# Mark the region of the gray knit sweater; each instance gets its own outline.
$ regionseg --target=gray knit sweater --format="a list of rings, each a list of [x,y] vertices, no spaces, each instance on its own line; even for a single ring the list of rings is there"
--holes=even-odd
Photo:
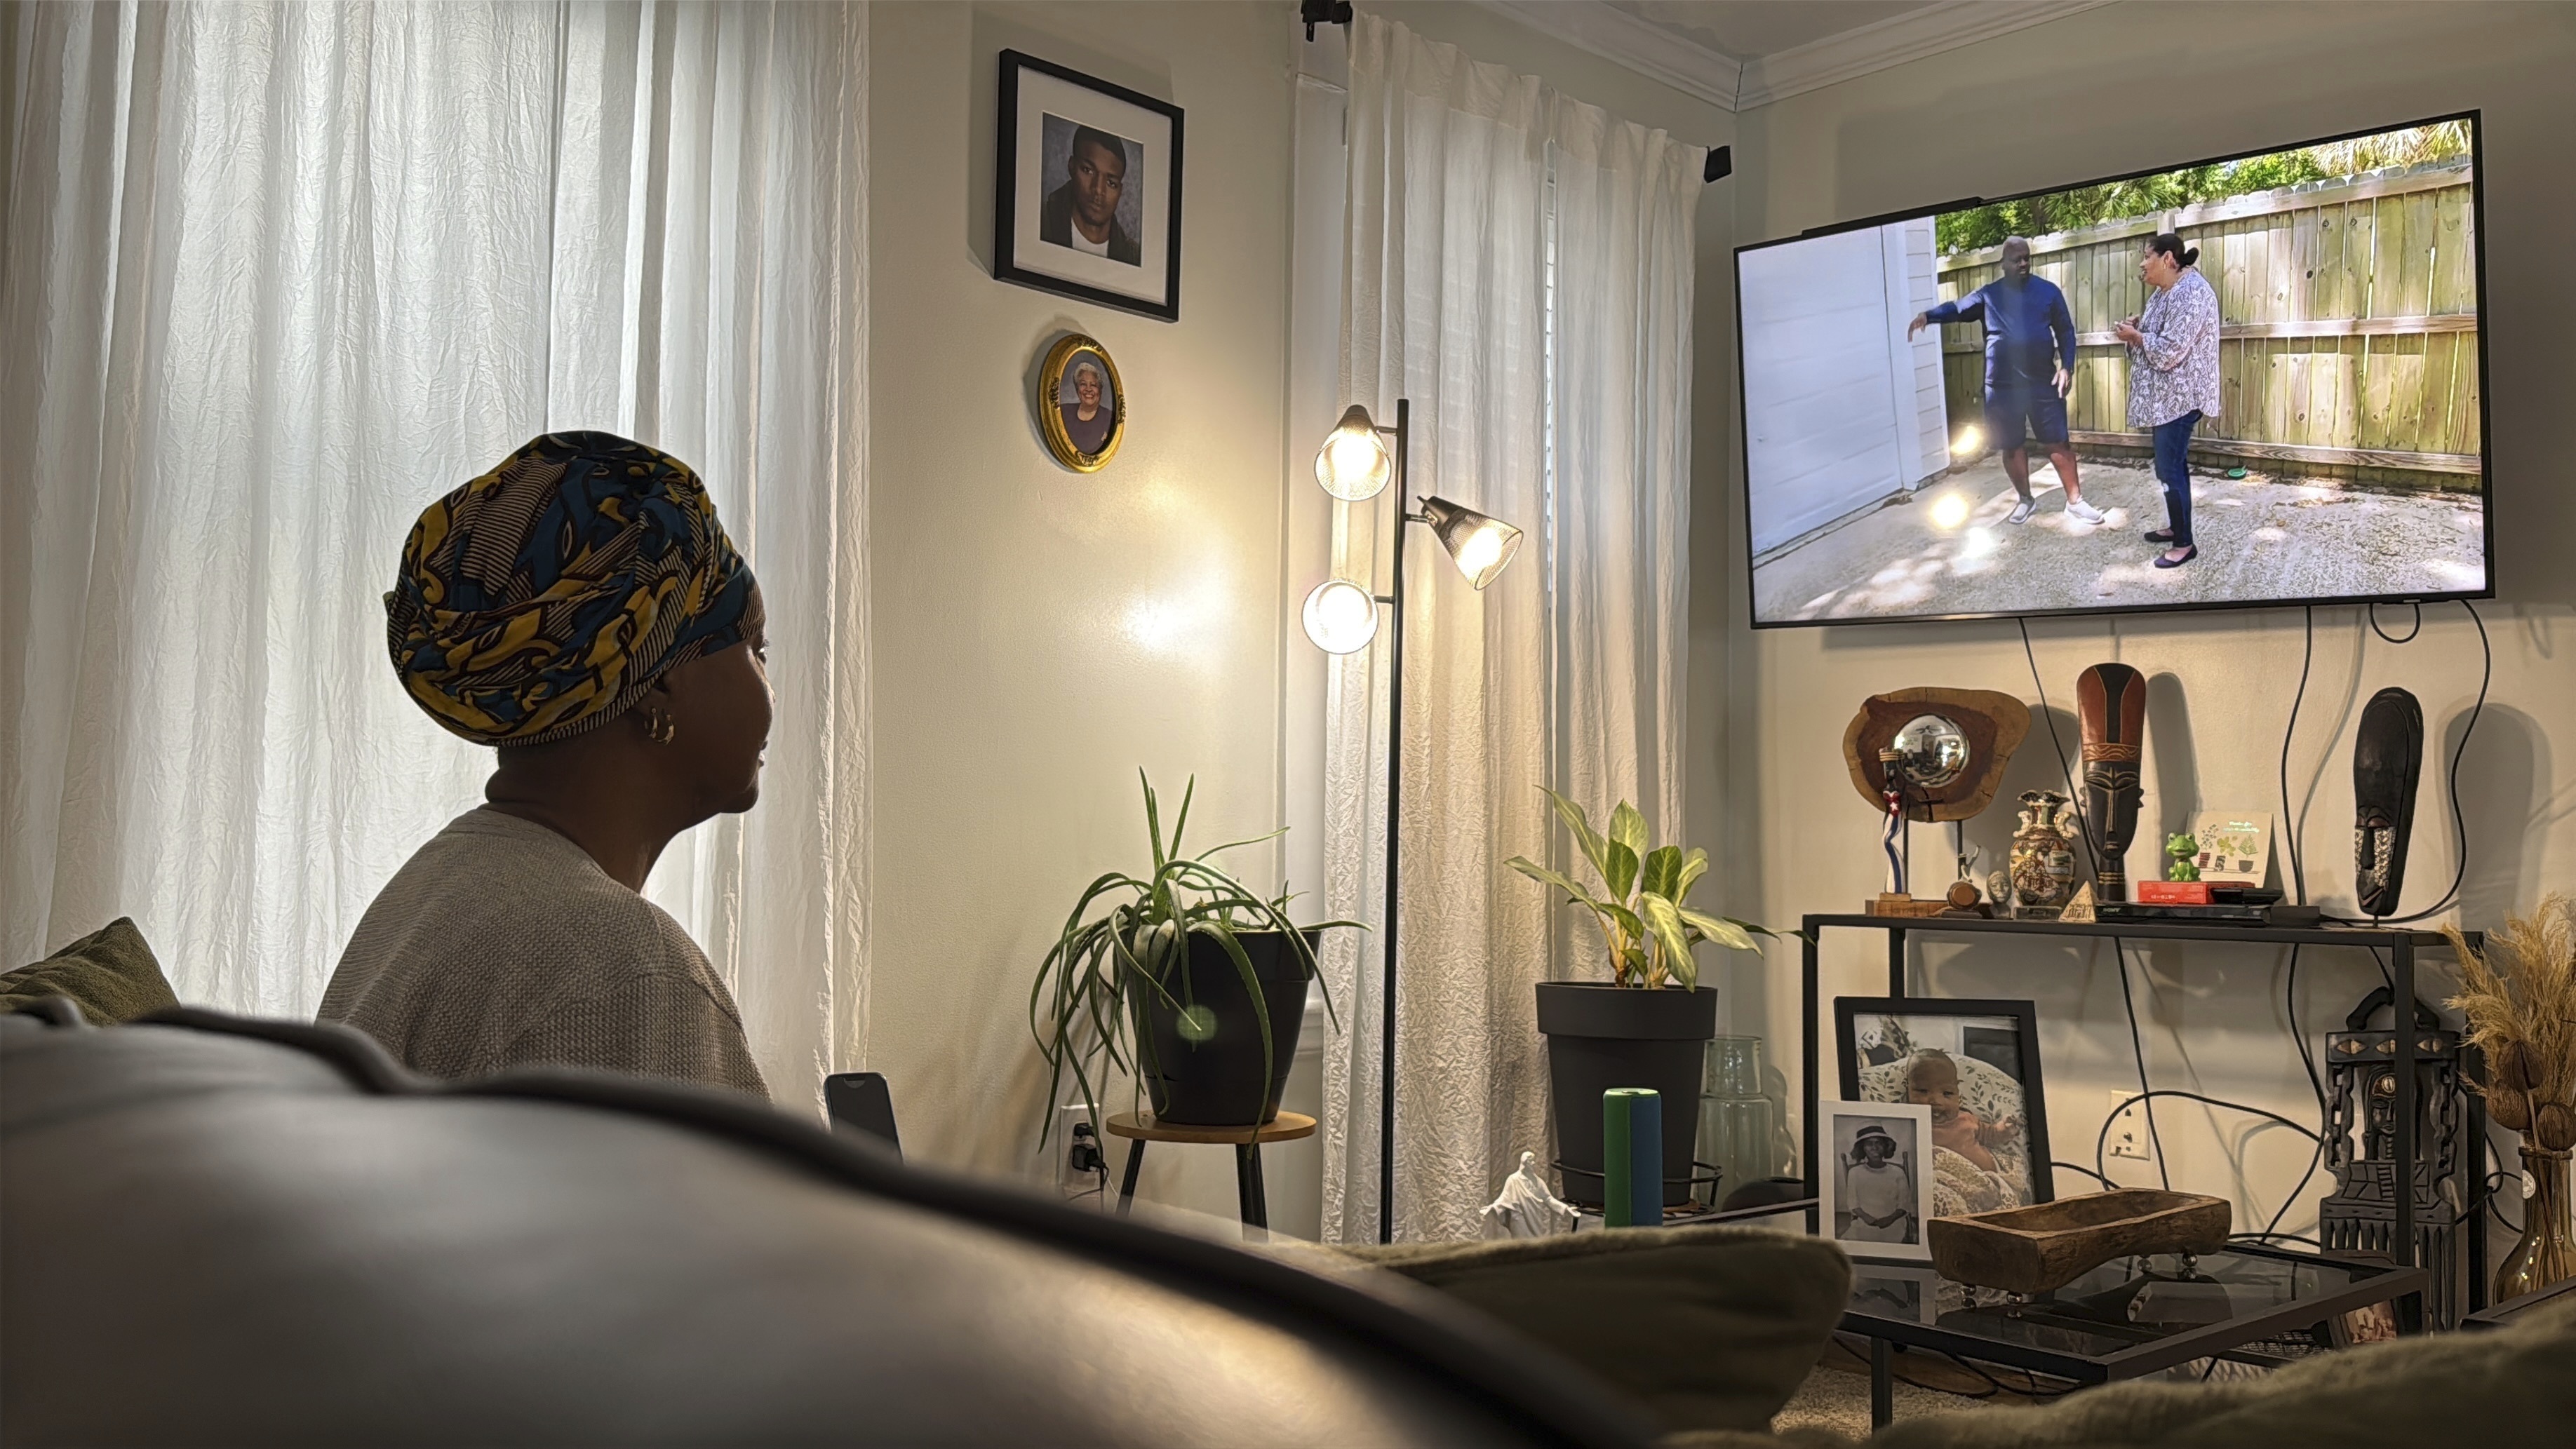
[[[364,914],[327,989],[318,1019],[360,1027],[411,1069],[439,1078],[467,1078],[521,1065],[568,1064],[767,1094],[730,994],[699,947],[667,913],[607,875],[580,846],[542,826],[486,807],[459,817],[426,844],[392,877]]]

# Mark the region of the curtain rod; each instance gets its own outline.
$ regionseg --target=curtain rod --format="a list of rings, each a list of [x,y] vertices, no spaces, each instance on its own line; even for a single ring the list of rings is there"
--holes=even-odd
[[[1349,26],[1353,18],[1352,0],[1302,0],[1299,18],[1304,27],[1307,41],[1312,43],[1316,26],[1327,24]],[[1712,184],[1732,174],[1731,145],[1718,145],[1707,149],[1703,182]]]

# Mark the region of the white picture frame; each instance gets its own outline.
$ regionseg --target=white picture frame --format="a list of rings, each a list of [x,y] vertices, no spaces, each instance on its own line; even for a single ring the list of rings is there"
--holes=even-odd
[[[2195,816],[2193,833],[2198,846],[2195,861],[2200,881],[2262,887],[2268,879],[2272,844],[2273,813],[2271,811],[2201,811]]]
[[[1939,1288],[1942,1280],[1936,1269],[1926,1266],[1862,1262],[1854,1267],[1849,1312],[1928,1325],[1936,1325],[1940,1317]]]
[[[1934,1214],[1930,1151],[1932,1126],[1930,1107],[1924,1104],[1833,1100],[1820,1103],[1818,1202],[1820,1230],[1855,1258],[1865,1260],[1929,1263],[1928,1224]],[[1869,1145],[1873,1137],[1890,1144],[1883,1152]]]

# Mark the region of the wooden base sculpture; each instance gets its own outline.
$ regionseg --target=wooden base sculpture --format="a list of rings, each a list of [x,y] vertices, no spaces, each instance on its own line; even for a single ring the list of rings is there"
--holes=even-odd
[[[2085,831],[2092,847],[2096,902],[2125,902],[2128,898],[2124,855],[2134,838],[2141,798],[2140,776],[2146,696],[2144,679],[2136,669],[2116,662],[2091,666],[2079,677],[2077,695],[2082,748]]]

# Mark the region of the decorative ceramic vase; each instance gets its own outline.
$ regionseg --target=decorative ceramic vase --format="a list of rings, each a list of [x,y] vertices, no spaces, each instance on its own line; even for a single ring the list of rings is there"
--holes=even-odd
[[[1775,1148],[1778,1107],[1766,1094],[1762,1038],[1749,1036],[1718,1036],[1710,1042],[1701,1097],[1699,1147],[1700,1160],[1719,1168],[1718,1200],[1736,1188],[1777,1175],[1781,1167]]]
[[[2524,1231],[2499,1267],[2492,1301],[2499,1302],[2544,1288],[2576,1276],[2576,1233],[2570,1233],[2570,1163],[2576,1152],[2545,1150],[2526,1139],[2521,1151],[2524,1173],[2535,1186],[2532,1195],[2524,1199]]]
[[[2068,796],[2052,790],[2025,791],[2010,857],[2010,877],[2016,905],[2014,914],[2021,919],[2055,919],[2072,899],[2076,886],[2076,861],[2067,827],[2071,813]]]

